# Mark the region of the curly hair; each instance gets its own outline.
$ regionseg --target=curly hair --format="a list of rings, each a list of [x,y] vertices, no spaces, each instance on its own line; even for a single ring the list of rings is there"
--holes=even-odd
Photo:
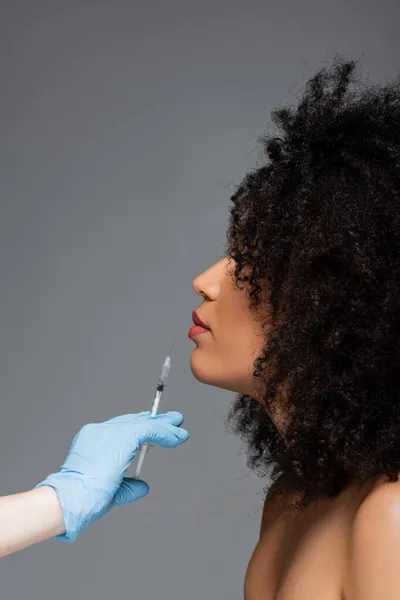
[[[248,442],[248,467],[283,484],[276,487],[278,492],[296,491],[300,498],[297,505],[303,507],[323,496],[333,498],[353,483],[383,476],[395,482],[400,472],[400,78],[378,85],[369,85],[359,80],[356,61],[347,61],[336,55],[332,63],[318,72],[307,83],[297,106],[272,110],[272,122],[279,132],[262,136],[263,164],[246,176],[232,197],[225,253],[235,261],[234,279],[239,288],[247,288],[250,310],[272,307],[272,319],[262,321],[269,328],[262,354],[254,363],[253,378],[261,385],[263,402],[244,394],[236,397],[227,418],[228,428]],[[286,414],[284,437],[270,417],[283,405]],[[284,405],[278,390],[290,382]]]

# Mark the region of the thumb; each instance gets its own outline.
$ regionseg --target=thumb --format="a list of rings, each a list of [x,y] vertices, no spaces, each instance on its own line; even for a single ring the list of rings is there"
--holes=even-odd
[[[112,507],[118,506],[130,503],[141,498],[145,496],[149,493],[149,487],[147,483],[141,480],[125,477],[122,481],[119,488],[116,493],[113,500]]]

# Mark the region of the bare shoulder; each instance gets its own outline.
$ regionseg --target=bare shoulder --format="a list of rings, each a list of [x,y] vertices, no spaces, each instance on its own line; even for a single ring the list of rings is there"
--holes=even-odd
[[[396,504],[400,498],[400,479],[394,482],[386,481],[374,486],[366,496],[360,505],[356,515],[356,519],[364,518],[367,513],[369,517],[376,515],[382,516],[382,508],[390,509],[393,503]]]
[[[361,503],[355,515],[350,534],[346,579],[346,600],[374,600],[383,597],[387,600],[398,598],[400,583],[400,481],[384,483],[371,490]]]
[[[353,536],[366,529],[378,528],[383,531],[381,528],[393,524],[398,521],[400,526],[400,480],[393,482],[385,482],[373,488],[363,500],[360,505],[355,515],[353,526]]]

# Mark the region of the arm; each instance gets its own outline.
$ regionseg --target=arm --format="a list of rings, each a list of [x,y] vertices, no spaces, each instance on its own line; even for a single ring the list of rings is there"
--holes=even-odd
[[[63,533],[65,528],[61,506],[54,488],[47,486],[25,492],[0,498],[0,558],[27,547]]]
[[[359,508],[354,521],[349,542],[349,556],[346,562],[347,570],[344,587],[344,597],[348,600],[395,600],[399,598],[400,582],[400,481],[386,484],[374,490],[364,501]]]
[[[59,471],[51,474],[33,490],[0,498],[0,556],[7,555],[52,537],[65,541],[73,542],[84,529],[107,514],[111,508],[132,502],[147,495],[149,487],[145,482],[124,476],[139,447],[145,443],[152,443],[167,448],[174,448],[188,439],[188,432],[180,428],[184,416],[178,412],[170,412],[152,417],[150,411],[136,414],[121,415],[103,423],[94,423],[84,426],[75,437],[65,461]]]
[[[84,529],[104,516],[114,507],[130,503],[147,495],[150,487],[143,481],[124,476],[139,447],[145,443],[152,443],[167,448],[174,448],[188,439],[188,432],[180,428],[184,416],[177,411],[153,416],[148,412],[119,416],[102,423],[94,423],[84,426],[75,437],[65,461],[59,471],[51,474],[33,490],[0,498],[0,557],[7,555],[52,537],[67,542],[73,542]]]

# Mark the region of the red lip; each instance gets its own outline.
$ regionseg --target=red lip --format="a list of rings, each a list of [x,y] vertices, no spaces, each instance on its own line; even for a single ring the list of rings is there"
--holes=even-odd
[[[195,311],[193,311],[192,315],[192,319],[194,324],[204,328],[205,329],[210,330],[210,328],[202,322]]]

